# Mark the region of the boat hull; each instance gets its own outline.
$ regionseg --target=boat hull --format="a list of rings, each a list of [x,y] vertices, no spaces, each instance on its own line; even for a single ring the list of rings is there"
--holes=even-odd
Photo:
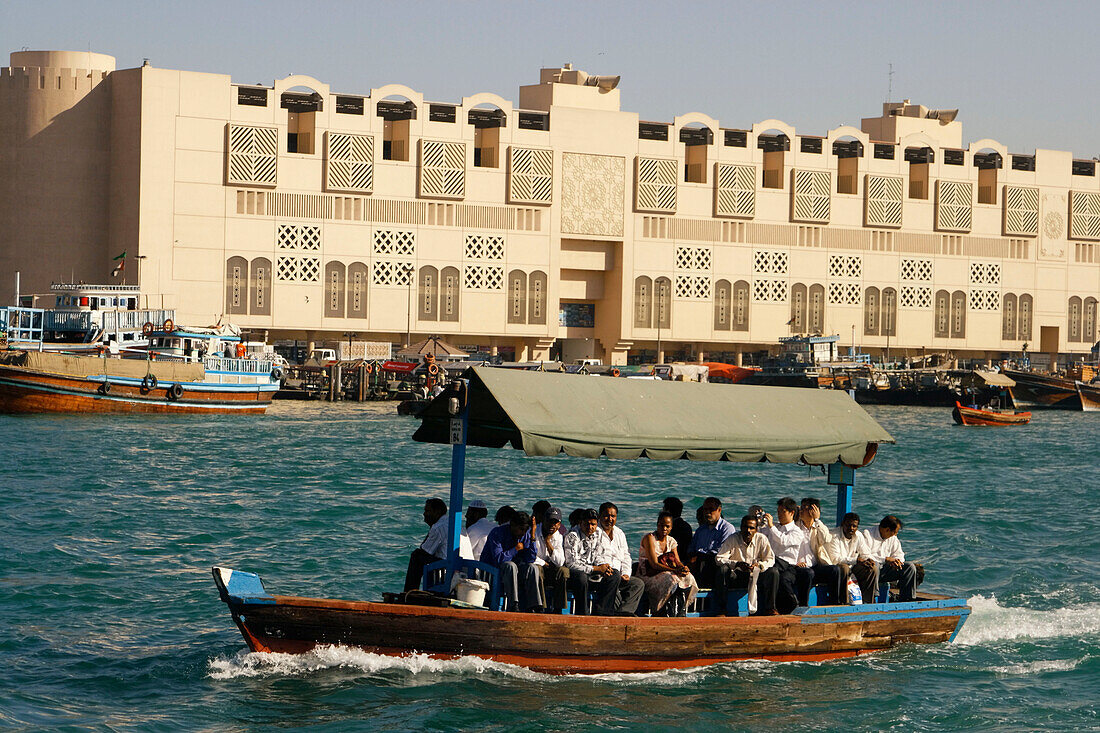
[[[1002,373],[1016,382],[1013,392],[1016,404],[1020,407],[1077,410],[1082,410],[1081,399],[1073,380],[1032,373],[1005,369]]]
[[[1083,411],[1094,412],[1100,412],[1100,383],[1091,383],[1087,384],[1079,381],[1076,384]]]
[[[977,409],[963,406],[956,401],[952,414],[955,424],[970,426],[1003,426],[1024,425],[1029,423],[1031,418],[1031,412],[1002,413]]]

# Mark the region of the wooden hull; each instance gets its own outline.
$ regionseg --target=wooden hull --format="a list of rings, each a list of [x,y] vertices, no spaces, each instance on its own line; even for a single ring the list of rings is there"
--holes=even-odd
[[[1076,384],[1081,402],[1083,411],[1100,412],[1100,383],[1089,383],[1077,382]]]
[[[1013,392],[1016,404],[1023,407],[1078,410],[1082,409],[1081,399],[1073,380],[1064,379],[1045,375],[1005,369],[1002,373],[1016,382]]]
[[[995,412],[966,407],[956,402],[952,415],[956,424],[971,426],[1001,426],[1024,425],[1029,423],[1031,418],[1031,412],[1005,413]]]

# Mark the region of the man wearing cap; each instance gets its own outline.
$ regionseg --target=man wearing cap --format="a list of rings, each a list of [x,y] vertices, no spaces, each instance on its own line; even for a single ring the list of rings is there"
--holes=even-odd
[[[552,506],[543,511],[541,523],[536,526],[535,539],[537,556],[535,562],[540,572],[544,590],[545,605],[554,613],[559,613],[566,607],[568,583],[570,571],[565,562],[564,538],[559,532],[562,520],[561,510]]]
[[[565,538],[565,560],[570,572],[568,587],[574,592],[576,607],[580,614],[614,615],[621,575],[611,566],[612,550],[607,534],[600,530],[598,524],[599,516],[595,509],[586,509],[579,519],[577,526]],[[589,590],[596,590],[595,606],[589,606]]]
[[[481,500],[474,500],[469,505],[465,516],[466,522],[466,529],[471,545],[473,558],[479,559],[490,531],[499,525],[488,519],[488,511],[485,502]]]

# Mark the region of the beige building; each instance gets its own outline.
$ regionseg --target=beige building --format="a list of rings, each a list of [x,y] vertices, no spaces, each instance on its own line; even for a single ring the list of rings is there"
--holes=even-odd
[[[991,138],[964,145],[954,114],[904,102],[885,104],[882,115],[812,137],[777,119],[738,128],[698,112],[650,123],[621,108],[617,80],[565,68],[542,70],[538,83],[520,88],[518,105],[490,93],[437,103],[400,84],[344,94],[309,76],[289,76],[268,87],[235,84],[225,75],[153,68],[115,69],[114,59],[98,53],[12,52],[11,66],[0,71],[0,274],[6,286],[20,270],[24,292],[46,292],[53,280],[107,281],[116,254],[128,252],[125,274],[153,304],[176,308],[181,322],[208,323],[222,318],[268,333],[269,339],[406,341],[437,333],[458,344],[498,350],[515,359],[594,356],[618,364],[632,356],[734,360],[792,333],[834,333],[872,353],[936,350],[989,359],[1018,350],[1083,355],[1097,339],[1097,299],[1100,294],[1100,184],[1095,161],[1052,149],[1016,154]]]

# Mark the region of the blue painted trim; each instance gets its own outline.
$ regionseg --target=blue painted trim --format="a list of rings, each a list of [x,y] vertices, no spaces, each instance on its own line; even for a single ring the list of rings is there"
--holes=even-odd
[[[446,585],[449,590],[452,578],[462,562],[460,555],[461,527],[463,508],[465,462],[469,428],[468,403],[461,405],[458,417],[462,424],[462,442],[452,446],[451,478],[449,502],[448,531],[448,547]],[[464,383],[459,400],[466,401],[468,397],[468,384]]]
[[[927,609],[955,609],[967,606],[966,599],[958,598],[951,599],[907,602],[879,603],[872,603],[855,606],[850,605],[834,606],[802,607],[796,609],[795,614],[806,616],[849,615],[867,612],[904,611]]]
[[[244,572],[226,568],[213,567],[212,571],[221,596],[223,601],[230,604],[252,604],[273,605],[277,603],[274,597],[267,593],[260,578],[257,574]]]
[[[969,607],[965,613],[961,614],[954,630],[948,640],[948,643],[952,643],[960,632],[966,620],[970,614]]]
[[[222,402],[205,401],[201,402],[188,402],[186,394],[180,399],[169,403],[161,398],[135,398],[106,395],[81,391],[48,387],[29,383],[25,381],[0,378],[0,384],[46,393],[68,395],[92,398],[96,400],[129,403],[150,403],[184,405],[190,408],[199,408],[223,411],[227,409],[255,409],[255,403],[242,401]],[[119,383],[112,380],[112,384]]]

